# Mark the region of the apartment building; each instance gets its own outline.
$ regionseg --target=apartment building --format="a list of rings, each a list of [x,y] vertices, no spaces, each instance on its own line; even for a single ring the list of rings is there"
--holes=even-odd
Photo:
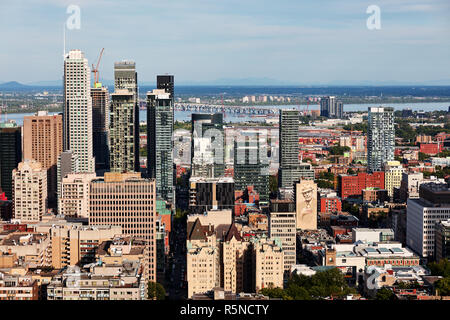
[[[47,208],[47,171],[40,163],[33,160],[27,160],[18,164],[18,168],[13,170],[12,174],[13,178],[13,191],[14,217],[21,220],[21,222],[38,222],[46,212]]]
[[[396,188],[400,188],[402,179],[402,175],[404,171],[403,167],[399,161],[389,161],[384,165],[385,177],[385,188],[388,192],[388,195],[392,200],[394,196],[394,189]]]
[[[254,288],[255,292],[259,292],[261,289],[269,287],[276,287],[283,288],[284,260],[284,255],[281,242],[277,240],[273,240],[265,238],[254,238],[251,240],[253,245],[254,277]]]
[[[52,240],[51,241],[52,265],[55,268],[60,269],[70,265],[75,265],[79,263],[86,264],[95,261],[96,253],[99,246],[105,241],[113,239],[114,237],[122,234],[122,228],[119,226],[86,226],[80,225],[69,224],[65,225],[56,225],[51,228],[50,232]]]
[[[67,175],[62,180],[58,207],[62,215],[67,216],[89,218],[89,194],[90,184],[96,177],[96,173],[72,173]]]

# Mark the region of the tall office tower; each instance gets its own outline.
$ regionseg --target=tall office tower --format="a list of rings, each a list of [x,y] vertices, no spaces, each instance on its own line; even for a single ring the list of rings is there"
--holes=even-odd
[[[79,156],[79,170],[82,172],[94,172],[95,168],[95,160],[93,156],[92,129],[92,103],[90,83],[91,76],[88,61],[80,50],[72,50],[65,56],[64,67],[64,101],[63,124],[63,150],[71,150]]]
[[[147,150],[147,165],[149,178],[156,179],[156,189],[157,197],[173,203],[174,197],[173,148],[173,143],[172,139],[174,118],[173,117],[173,102],[171,94],[162,89],[157,89],[147,93],[147,135],[148,139]]]
[[[167,92],[170,93],[170,96],[172,100],[173,103],[174,101],[174,76],[172,75],[157,75],[157,89],[163,89]]]
[[[192,169],[191,176],[196,176],[208,178],[213,177],[220,177],[224,176],[225,164],[224,139],[223,118],[223,114],[219,113],[214,114],[192,114],[191,122],[192,126],[191,131],[192,135],[191,154],[191,167]]]
[[[299,143],[298,139],[299,123],[299,112],[296,110],[280,110],[279,121],[279,169],[278,180],[279,188],[293,189],[294,182],[298,180],[300,176],[299,157]]]
[[[394,160],[395,139],[394,116],[394,109],[389,107],[369,107],[368,118],[368,138],[367,142],[368,158],[368,168],[369,172],[379,171],[383,170],[383,166],[386,162]]]
[[[234,148],[234,170],[235,190],[244,190],[249,186],[254,186],[255,189],[259,194],[260,201],[269,201],[269,196],[270,192],[269,187],[269,165],[268,160],[264,153],[267,155],[266,145],[261,140],[258,131],[248,130],[242,132],[238,141],[235,141]]]
[[[326,117],[329,118],[335,118],[339,119],[343,117],[343,103],[340,101],[335,99],[337,98],[333,96],[326,96],[328,97],[323,97],[320,102],[320,116]]]
[[[420,199],[407,199],[407,208],[406,245],[410,248],[423,257],[432,259],[435,254],[436,229],[439,222],[450,219],[450,189],[446,184],[428,183],[422,183],[419,189]]]
[[[23,124],[23,160],[35,160],[41,163],[44,168],[47,169],[47,185],[48,203],[49,207],[56,207],[57,189],[57,166],[58,158],[63,150],[62,125],[62,115],[50,115],[45,111],[40,111],[33,116],[25,116]]]
[[[79,167],[79,159],[78,155],[74,154],[72,151],[68,150],[61,153],[58,158],[57,165],[57,195],[59,201],[61,194],[61,184],[62,180],[67,174],[72,173],[80,172]]]
[[[93,151],[96,165],[95,167],[97,172],[102,173],[109,170],[109,156],[110,152],[109,143],[109,101],[109,95],[107,87],[103,87],[101,83],[97,83],[95,87],[91,88],[92,106],[93,144]]]
[[[134,111],[132,115],[128,120],[134,124],[134,158],[135,156],[134,165],[134,172],[140,172],[139,145],[139,124],[140,126],[139,117],[139,97],[137,77],[135,62],[131,61],[122,61],[120,62],[116,62],[114,66],[115,88],[116,92],[121,89],[126,89],[133,94],[134,104]],[[129,135],[133,134],[131,131]],[[111,122],[111,126],[113,125]]]
[[[47,206],[47,171],[40,163],[33,160],[27,160],[18,164],[18,168],[13,170],[13,187],[14,213],[15,219],[19,219],[23,222],[38,222],[46,212]]]
[[[2,189],[7,199],[12,200],[12,172],[22,160],[22,146],[21,127],[17,127],[16,122],[10,122],[8,123],[0,123],[0,189]]]
[[[121,226],[124,234],[147,241],[148,257],[148,280],[152,281],[156,281],[156,229],[155,225],[156,215],[156,184],[154,179],[147,180],[142,178],[140,173],[116,173],[106,172],[104,176],[92,181],[90,185],[89,198],[89,225],[104,225]]]
[[[270,204],[269,229],[270,239],[277,239],[281,242],[284,255],[284,270],[288,271],[292,265],[296,265],[296,206],[295,202],[287,200],[271,200]]]
[[[138,141],[139,137],[135,135],[135,129],[136,123],[133,121],[135,112],[135,98],[133,93],[125,89],[119,89],[111,95],[110,124],[110,168],[111,172],[134,172],[136,169],[136,138]]]

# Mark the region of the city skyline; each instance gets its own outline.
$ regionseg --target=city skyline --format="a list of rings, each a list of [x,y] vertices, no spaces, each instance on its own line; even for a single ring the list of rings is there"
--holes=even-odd
[[[26,4],[25,1],[0,3],[0,29],[12,31],[2,35],[7,49],[0,62],[2,73],[0,82],[15,81],[26,83],[57,81],[62,77],[60,67],[63,51],[63,24],[72,15],[66,11],[71,4],[80,8],[80,29],[66,30],[66,52],[75,48],[84,51],[90,63],[95,63],[101,48],[106,48],[100,67],[100,79],[113,79],[113,63],[122,59],[133,59],[140,71],[142,83],[152,82],[154,74],[177,74],[179,84],[236,84],[246,83],[282,84],[383,83],[425,83],[450,84],[449,67],[450,40],[447,35],[450,4],[443,0],[423,1],[379,1],[375,3],[380,9],[381,29],[369,30],[366,25],[369,15],[366,11],[371,4],[353,0],[338,4],[329,1],[321,5],[287,0],[280,5],[269,3],[259,6],[255,1],[216,3],[194,1],[186,4],[176,0],[168,4],[158,1],[135,1],[131,7],[125,1],[65,1],[44,0]],[[39,34],[33,27],[39,23]],[[26,61],[39,61],[38,65]],[[158,31],[164,25],[164,32]],[[152,40],[147,42],[149,34]]]

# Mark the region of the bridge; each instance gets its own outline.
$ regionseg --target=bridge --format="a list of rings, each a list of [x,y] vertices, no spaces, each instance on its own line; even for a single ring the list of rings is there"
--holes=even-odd
[[[275,115],[279,113],[279,109],[275,108],[271,108],[255,106],[235,106],[206,104],[186,103],[175,103],[174,108],[175,111],[184,111],[206,113],[227,113],[249,115]]]

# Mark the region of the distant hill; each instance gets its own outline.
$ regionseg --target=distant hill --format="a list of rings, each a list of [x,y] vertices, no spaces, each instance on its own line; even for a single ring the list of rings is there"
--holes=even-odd
[[[11,82],[7,82],[0,84],[0,89],[18,89],[29,88],[29,86],[27,85],[25,85],[15,81],[9,81]]]

